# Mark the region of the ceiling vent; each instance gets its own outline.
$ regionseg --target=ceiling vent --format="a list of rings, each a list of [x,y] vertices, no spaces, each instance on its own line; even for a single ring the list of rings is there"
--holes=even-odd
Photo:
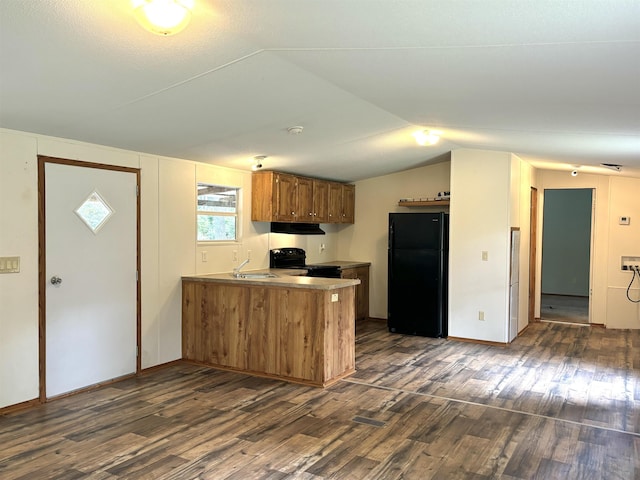
[[[622,165],[617,164],[605,163],[601,163],[600,165],[607,168],[620,172],[622,168]]]

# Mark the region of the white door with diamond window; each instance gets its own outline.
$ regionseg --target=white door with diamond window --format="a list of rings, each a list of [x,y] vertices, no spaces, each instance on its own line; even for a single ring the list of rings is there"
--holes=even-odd
[[[137,336],[137,175],[133,172],[46,162],[45,167],[45,240],[46,244],[45,379],[46,397],[52,397],[136,372]]]

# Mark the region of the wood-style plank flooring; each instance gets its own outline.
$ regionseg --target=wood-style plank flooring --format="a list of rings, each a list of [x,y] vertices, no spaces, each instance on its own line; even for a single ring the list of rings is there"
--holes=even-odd
[[[640,331],[615,330],[536,322],[508,348],[387,333],[385,322],[367,321],[358,324],[356,374],[325,390],[184,364],[174,365],[133,379],[22,411],[0,416],[0,479],[11,479],[353,479],[640,479]]]
[[[548,321],[556,321],[572,323],[585,324],[589,324],[589,297],[573,296],[549,294],[542,294],[541,299],[541,319]]]

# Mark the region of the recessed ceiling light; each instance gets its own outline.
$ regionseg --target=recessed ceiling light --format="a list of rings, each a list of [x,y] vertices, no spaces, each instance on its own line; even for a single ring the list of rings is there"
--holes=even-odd
[[[167,36],[175,34],[183,30],[189,22],[191,17],[191,11],[194,5],[194,0],[131,0],[131,2],[136,19],[143,27],[153,33],[160,35]]]

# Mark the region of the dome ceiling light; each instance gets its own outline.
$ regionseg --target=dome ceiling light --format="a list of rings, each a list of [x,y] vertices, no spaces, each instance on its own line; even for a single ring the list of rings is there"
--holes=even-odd
[[[194,5],[194,0],[132,0],[132,5],[135,17],[140,24],[146,29],[155,34],[166,36],[173,35],[183,30],[188,24],[191,18],[191,11]]]
[[[424,130],[413,133],[413,135],[419,145],[425,146],[428,145],[434,145],[438,142],[440,138],[441,132],[436,130]]]
[[[287,128],[288,133],[292,135],[298,135],[302,133],[304,128],[303,126],[293,126]]]

